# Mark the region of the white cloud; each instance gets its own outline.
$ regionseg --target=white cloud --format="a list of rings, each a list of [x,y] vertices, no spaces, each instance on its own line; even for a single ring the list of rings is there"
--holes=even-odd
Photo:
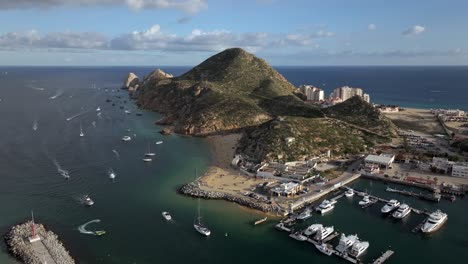
[[[421,34],[426,31],[426,28],[423,26],[419,25],[415,25],[403,31],[402,34],[406,36],[410,36],[417,35]]]
[[[50,8],[64,6],[73,6],[77,7],[82,6],[113,6],[124,5],[134,10],[147,9],[177,9],[189,13],[194,13],[199,11],[207,6],[206,0],[0,0],[0,9],[17,9],[40,8]]]
[[[374,24],[369,24],[368,26],[368,30],[372,31],[377,29],[377,26]]]

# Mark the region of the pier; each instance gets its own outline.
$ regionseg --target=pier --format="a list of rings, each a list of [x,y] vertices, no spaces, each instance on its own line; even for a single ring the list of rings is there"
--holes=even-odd
[[[413,191],[400,190],[388,187],[387,186],[386,191],[389,192],[396,193],[408,196],[415,197],[426,200],[436,202],[440,202],[441,196],[441,195],[437,193],[431,194],[433,195],[428,194],[424,194],[412,192]]]
[[[387,251],[383,253],[380,257],[373,262],[371,263],[374,264],[381,264],[383,263],[391,257],[394,253],[395,252],[391,250],[387,250]]]

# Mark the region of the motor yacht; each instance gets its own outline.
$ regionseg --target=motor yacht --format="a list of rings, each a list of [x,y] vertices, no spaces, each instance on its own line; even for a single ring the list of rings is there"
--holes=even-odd
[[[321,241],[330,235],[334,232],[334,228],[333,226],[331,227],[323,227],[319,229],[314,237],[316,240]]]
[[[396,211],[393,212],[392,216],[397,219],[402,219],[406,217],[411,211],[411,208],[406,204],[401,204]]]
[[[359,201],[359,205],[361,206],[365,206],[371,203],[370,197],[369,195],[365,195],[361,201]]]
[[[312,210],[309,208],[307,208],[297,216],[298,221],[299,220],[305,220],[311,217],[312,215]]]
[[[337,201],[328,200],[324,200],[317,208],[316,210],[320,213],[323,214],[328,212],[334,209],[334,205],[336,202]]]
[[[424,233],[431,233],[439,229],[446,222],[448,218],[447,214],[444,213],[439,210],[437,210],[429,215],[429,216],[426,220],[420,230]]]
[[[324,243],[320,243],[322,244],[316,244],[315,246],[319,251],[328,256],[331,256],[333,254],[333,250],[332,250],[331,246],[328,245]]]
[[[323,228],[323,225],[321,224],[313,224],[309,226],[304,232],[304,233],[306,236],[310,236],[316,233],[319,229]]]
[[[381,212],[384,214],[392,212],[394,210],[400,206],[400,202],[394,199],[391,199],[389,202],[382,207]]]
[[[291,233],[289,236],[294,239],[300,241],[306,241],[307,239],[307,237],[302,234],[300,233],[302,232],[293,232],[295,233]]]
[[[359,241],[355,242],[349,251],[349,254],[354,257],[356,258],[358,257],[367,250],[370,244],[366,241]]]
[[[353,197],[354,195],[354,190],[350,188],[351,189],[349,189],[345,192],[345,196],[348,197]]]
[[[164,211],[163,213],[162,211],[162,216],[163,216],[165,220],[169,221],[173,219],[172,218],[169,212]]]
[[[342,233],[340,238],[339,243],[336,247],[336,250],[342,253],[346,252],[346,250],[352,246],[357,240],[358,242],[358,236],[356,235],[351,235],[347,236],[343,233]]]

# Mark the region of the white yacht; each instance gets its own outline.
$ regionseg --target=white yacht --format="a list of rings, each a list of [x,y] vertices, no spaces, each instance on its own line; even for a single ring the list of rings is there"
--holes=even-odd
[[[411,208],[406,204],[401,204],[396,211],[393,212],[392,216],[397,219],[402,219],[406,217],[411,211]]]
[[[307,237],[302,234],[300,233],[302,232],[293,232],[295,233],[291,233],[289,236],[294,239],[300,241],[306,241],[307,239]]]
[[[172,218],[170,214],[169,213],[169,212],[164,211],[163,213],[162,211],[162,216],[163,216],[165,220],[169,221],[173,219]]]
[[[306,236],[310,236],[316,233],[319,229],[323,228],[323,225],[321,224],[313,224],[309,226],[304,232],[304,233]]]
[[[84,203],[85,205],[90,206],[94,205],[94,201],[88,196],[85,196]]]
[[[307,207],[304,211],[300,213],[297,217],[298,220],[305,220],[311,217],[312,215],[312,211],[311,209]]]
[[[124,136],[122,137],[122,141],[128,142],[126,141],[131,141],[131,137],[129,136]]]
[[[346,250],[352,246],[357,240],[358,242],[358,237],[356,234],[347,236],[343,233],[342,233],[340,238],[339,243],[336,247],[336,250],[342,253],[346,252]]]
[[[319,251],[328,256],[331,256],[333,254],[333,250],[332,250],[331,246],[328,245],[324,243],[320,243],[322,244],[315,244],[315,246]]]
[[[430,215],[426,220],[420,230],[424,233],[429,233],[433,232],[437,230],[446,222],[448,218],[447,214],[444,213],[439,210],[438,210],[434,212],[430,214]]]
[[[355,242],[349,251],[349,254],[357,258],[358,257],[367,250],[370,244],[366,241],[358,241],[356,242]]]
[[[353,197],[354,195],[354,190],[350,188],[351,189],[349,189],[345,192],[345,196],[348,197]]]
[[[323,227],[318,230],[314,238],[319,241],[321,241],[330,235],[334,232],[334,228],[333,226],[331,227]]]
[[[394,210],[400,206],[400,202],[394,199],[391,199],[389,202],[382,207],[381,212],[384,214],[392,212]]]
[[[151,162],[152,160],[152,158],[146,157],[145,156],[142,160],[145,162]]]
[[[369,195],[365,195],[361,201],[359,201],[359,205],[362,206],[363,206],[367,205],[371,203],[370,197]]]
[[[334,205],[336,202],[337,201],[329,200],[324,200],[317,208],[316,210],[320,213],[323,214],[330,211],[334,209]]]
[[[194,227],[196,231],[205,236],[210,236],[211,232],[210,230],[201,223],[200,206],[200,199],[198,199],[198,215],[197,219],[198,221],[194,223]]]

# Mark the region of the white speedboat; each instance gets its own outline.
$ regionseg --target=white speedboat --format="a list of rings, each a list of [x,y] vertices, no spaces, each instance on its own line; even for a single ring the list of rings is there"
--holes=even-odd
[[[131,111],[127,110],[125,110],[126,115],[127,114],[131,114]]]
[[[152,160],[152,158],[146,157],[142,159],[144,162],[151,162]]]
[[[297,217],[298,220],[305,220],[311,217],[312,215],[312,211],[311,209],[307,207],[304,211],[300,213]]]
[[[172,218],[169,212],[164,211],[163,213],[162,211],[162,216],[163,216],[165,220],[169,221],[173,219]]]
[[[356,242],[355,242],[349,251],[349,254],[357,258],[358,257],[367,250],[370,244],[366,241],[358,241]]]
[[[369,195],[365,195],[361,201],[359,201],[359,205],[361,206],[365,206],[371,203],[370,197]]]
[[[324,200],[316,209],[319,213],[323,214],[328,212],[334,209],[334,205],[336,202],[337,201]]]
[[[319,251],[328,256],[331,256],[333,253],[333,249],[328,245],[324,243],[320,243],[322,244],[315,244],[315,246]]]
[[[345,196],[347,197],[351,197],[354,196],[354,190],[350,188],[351,189],[349,189],[345,192]]]
[[[122,141],[128,142],[126,141],[131,141],[131,137],[129,136],[124,136],[122,137]]]
[[[392,212],[394,210],[400,206],[400,202],[394,199],[391,199],[389,202],[382,207],[381,212],[382,213],[384,214]]]
[[[438,210],[434,212],[430,214],[430,215],[426,220],[420,230],[424,233],[429,233],[433,232],[437,230],[446,222],[448,218],[447,214],[444,213],[439,210]]]
[[[406,204],[401,204],[396,211],[393,212],[392,216],[397,219],[402,219],[406,217],[411,211],[411,208]]]
[[[96,109],[97,112],[101,111],[101,109],[102,108],[98,107]]]
[[[334,232],[334,228],[333,226],[331,227],[323,227],[319,229],[314,237],[316,240],[321,241],[330,235]]]
[[[323,228],[323,225],[321,224],[312,224],[314,225],[310,225],[304,232],[304,233],[306,236],[310,236],[316,233],[319,229]]]
[[[294,239],[300,241],[306,241],[307,239],[307,237],[302,234],[300,233],[302,232],[294,232],[296,233],[291,233],[289,236]]]
[[[163,141],[157,141],[156,144],[158,144],[158,145],[163,143]]]
[[[94,205],[94,201],[88,196],[85,196],[84,203],[85,205],[90,206]]]
[[[116,176],[115,172],[111,169],[109,169],[108,174],[110,179],[114,180],[116,177]]]
[[[339,243],[336,247],[336,250],[342,253],[346,252],[346,250],[352,246],[357,240],[358,242],[358,237],[356,234],[347,236],[343,233],[342,233],[340,238]]]

